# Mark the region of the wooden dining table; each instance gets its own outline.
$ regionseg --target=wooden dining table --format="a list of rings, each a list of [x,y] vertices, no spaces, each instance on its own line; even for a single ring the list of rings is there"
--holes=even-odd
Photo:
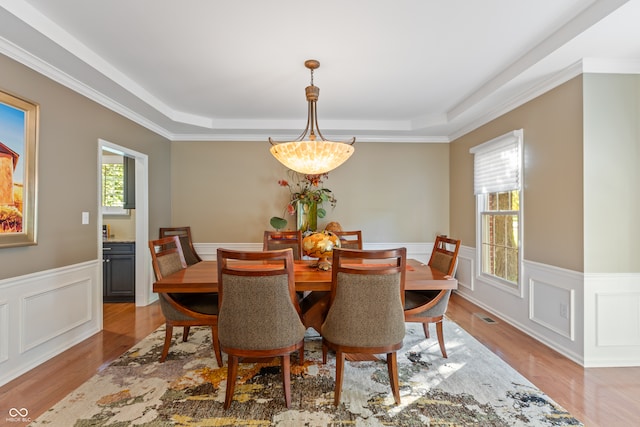
[[[296,291],[305,293],[306,297],[300,303],[303,315],[303,322],[306,327],[312,327],[319,332],[328,308],[332,277],[331,271],[319,270],[313,266],[318,261],[306,260],[296,260],[295,265],[295,283]],[[156,281],[153,285],[153,291],[157,293],[214,293],[218,291],[217,261],[203,261]],[[405,290],[428,290],[457,289],[457,280],[415,259],[408,259],[405,280]]]

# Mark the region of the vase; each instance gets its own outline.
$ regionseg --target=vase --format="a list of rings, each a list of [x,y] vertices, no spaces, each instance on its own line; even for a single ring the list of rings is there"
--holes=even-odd
[[[317,203],[313,202],[309,203],[303,203],[298,201],[296,205],[297,229],[303,232],[308,231],[316,231],[317,227]]]

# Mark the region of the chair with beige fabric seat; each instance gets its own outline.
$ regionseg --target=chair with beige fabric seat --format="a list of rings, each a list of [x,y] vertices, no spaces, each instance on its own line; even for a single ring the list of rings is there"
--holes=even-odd
[[[340,239],[341,244],[341,248],[362,250],[363,248],[362,234],[361,230],[355,230],[353,231],[333,231]]]
[[[280,357],[286,408],[291,405],[290,377],[290,354],[297,351],[299,356],[299,364],[304,362],[304,340],[305,328],[301,320],[301,312],[295,293],[294,261],[292,249],[288,248],[283,250],[256,252],[245,252],[221,249],[217,249],[218,287],[220,300],[219,329],[220,348],[228,355],[228,372],[224,408],[227,409],[232,404],[239,359],[244,358],[269,358]]]
[[[161,309],[165,319],[166,329],[165,340],[160,362],[164,362],[167,357],[173,334],[173,326],[184,326],[183,341],[187,341],[190,326],[210,326],[212,333],[212,343],[218,365],[222,367],[222,359],[219,346],[217,329],[218,317],[218,296],[214,293],[199,294],[193,293],[160,293],[159,298]],[[157,280],[187,267],[178,235],[149,241],[153,269]]]
[[[159,238],[174,236],[175,235],[179,237],[185,259],[188,266],[195,264],[202,261],[201,257],[197,253],[193,245],[191,230],[189,226],[183,227],[163,227],[159,229]]]
[[[345,354],[377,354],[386,353],[388,371],[392,393],[396,404],[400,404],[397,358],[396,352],[402,347],[405,334],[405,327],[403,310],[406,267],[406,247],[388,250],[375,250],[365,251],[345,249],[335,249],[333,253],[332,272],[332,283],[329,310],[321,329],[322,338],[323,363],[326,363],[328,348],[336,351],[336,382],[334,396],[334,405],[339,405],[345,358]]]
[[[302,233],[300,230],[294,231],[270,231],[264,231],[263,244],[263,251],[281,250],[284,249],[291,248],[293,252],[294,260],[300,260],[302,257]]]
[[[429,291],[425,290],[421,291],[405,291],[405,322],[422,322],[425,335],[429,339],[429,323],[435,323],[438,340],[441,351],[444,358],[448,358],[444,343],[442,320],[447,309],[449,299],[451,294],[451,290]],[[460,240],[449,238],[443,235],[438,235],[435,240],[434,247],[428,265],[452,277],[454,276],[457,265],[457,258],[460,245]]]

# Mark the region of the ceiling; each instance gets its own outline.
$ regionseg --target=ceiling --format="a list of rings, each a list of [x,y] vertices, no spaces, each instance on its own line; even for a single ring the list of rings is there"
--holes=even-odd
[[[582,72],[640,73],[640,0],[386,0],[321,0],[314,2],[295,0],[108,0],[0,0],[0,52],[172,140],[286,140],[299,136],[306,123],[305,86],[310,84],[310,72],[303,66],[306,59],[317,59],[322,66],[314,72],[314,84],[319,87],[318,120],[323,136],[336,141],[354,136],[360,141],[423,142],[448,142]]]

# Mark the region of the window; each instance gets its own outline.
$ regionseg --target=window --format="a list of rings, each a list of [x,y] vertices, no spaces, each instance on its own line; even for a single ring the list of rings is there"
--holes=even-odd
[[[124,165],[122,156],[109,155],[103,156],[102,171],[102,213],[108,215],[126,215],[130,212],[123,208],[124,204]]]
[[[519,246],[518,241],[519,207],[519,191],[515,190],[507,192],[494,192],[481,195],[482,205],[480,212],[481,222],[481,272],[514,284],[518,284]]]
[[[520,287],[520,277],[522,225],[521,198],[522,154],[522,130],[514,131],[475,147],[470,150],[474,155],[474,192],[476,196],[477,237],[478,275],[488,283],[519,293]]]

